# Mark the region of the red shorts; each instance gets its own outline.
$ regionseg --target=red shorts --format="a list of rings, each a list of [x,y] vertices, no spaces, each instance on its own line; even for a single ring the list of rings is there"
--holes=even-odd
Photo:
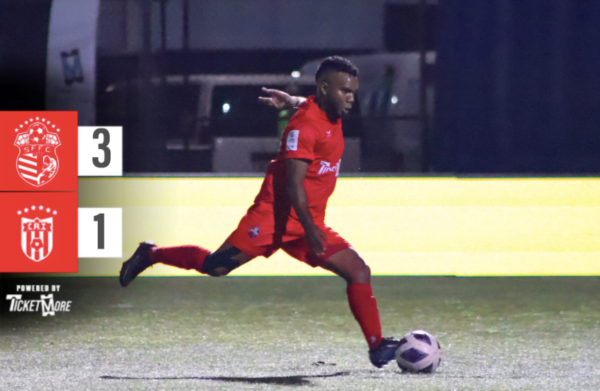
[[[352,246],[336,232],[323,224],[317,224],[321,230],[325,233],[328,240],[324,254],[320,257],[314,254],[307,245],[304,238],[304,232],[299,222],[290,219],[286,233],[282,235],[275,232],[273,218],[264,213],[249,212],[241,220],[236,230],[228,237],[226,241],[243,252],[253,257],[263,256],[267,259],[280,248],[294,258],[306,263],[312,267],[323,266],[328,258],[340,251]]]

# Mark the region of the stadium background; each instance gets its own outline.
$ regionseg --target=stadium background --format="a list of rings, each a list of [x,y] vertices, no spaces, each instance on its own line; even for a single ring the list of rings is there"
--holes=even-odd
[[[125,126],[125,172],[208,171],[210,164],[202,161],[202,151],[196,151],[195,166],[181,158],[169,156],[164,144],[167,132],[176,133],[186,125],[171,120],[189,116],[195,119],[193,96],[187,89],[174,95],[143,84],[153,76],[207,74],[289,74],[306,62],[336,53],[341,55],[435,50],[437,54],[436,65],[426,68],[425,83],[434,85],[435,115],[425,121],[428,127],[423,133],[424,162],[418,172],[451,174],[592,175],[598,172],[599,133],[597,129],[599,96],[598,57],[594,50],[600,39],[597,24],[599,6],[593,2],[535,1],[519,4],[505,0],[457,2],[378,1],[313,1],[305,2],[260,0],[208,2],[188,0],[167,1],[107,0],[99,1],[96,47],[96,124]],[[17,2],[3,2],[0,42],[3,54],[0,64],[2,91],[0,109],[43,110],[50,0],[28,0]],[[132,83],[139,80],[138,89],[128,89],[124,100],[112,96],[109,87]],[[264,113],[254,106],[246,113],[258,122]],[[396,171],[392,165],[371,170],[377,172]],[[172,114],[174,108],[185,111]]]
[[[396,386],[426,389],[597,389],[598,294],[600,137],[600,53],[600,5],[595,2],[483,0],[349,0],[303,1],[99,0],[94,45],[95,67],[83,71],[93,74],[93,122],[80,125],[119,125],[124,127],[124,179],[80,179],[80,206],[115,206],[124,208],[123,256],[130,254],[139,241],[151,238],[161,244],[197,243],[216,247],[235,224],[256,193],[262,174],[213,173],[213,137],[276,136],[278,116],[271,110],[252,104],[229,124],[224,124],[222,104],[236,95],[215,96],[217,110],[205,119],[197,111],[198,90],[191,75],[292,74],[306,63],[330,55],[374,55],[384,53],[417,53],[419,78],[416,110],[410,118],[396,118],[388,113],[389,102],[376,107],[364,106],[347,121],[347,134],[360,140],[362,161],[371,164],[353,172],[342,172],[327,221],[354,243],[378,276],[372,280],[386,334],[398,335],[420,326],[440,336],[447,359],[433,380],[394,376],[397,372],[374,372],[368,367],[360,334],[347,309],[341,281],[331,278],[143,278],[122,292],[114,279],[122,259],[80,259],[80,276],[114,276],[108,278],[78,278],[0,275],[1,296],[14,293],[16,284],[54,283],[64,286],[64,298],[74,301],[73,313],[49,319],[33,314],[8,314],[5,299],[0,309],[0,350],[6,363],[0,383],[8,389],[28,388],[33,381],[40,388],[88,389],[135,388],[178,388],[261,387],[316,384],[325,389],[389,389]],[[51,0],[1,1],[0,6],[0,110],[44,110],[59,104],[48,100],[49,83],[63,83],[62,74],[54,81],[46,76]],[[418,124],[419,167],[407,169],[406,156],[390,147],[393,135],[384,131],[400,120]],[[280,254],[269,260],[257,260],[235,273],[257,276],[322,274]],[[184,140],[182,148],[168,148],[170,138],[186,139],[199,127],[205,130],[196,144]],[[450,278],[441,276],[589,276],[565,278]],[[147,275],[187,275],[169,267],[155,267]],[[259,92],[255,87],[238,91],[244,105]],[[165,82],[170,75],[182,75],[182,84],[174,90]],[[424,53],[435,53],[435,62],[425,61]],[[383,74],[381,96],[389,92]],[[242,125],[256,123],[249,132]]]

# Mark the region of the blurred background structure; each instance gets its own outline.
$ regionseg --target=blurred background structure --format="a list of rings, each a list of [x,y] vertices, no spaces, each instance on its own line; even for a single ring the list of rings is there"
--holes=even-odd
[[[320,58],[335,54],[349,56],[359,65],[361,85],[355,107],[343,126],[348,146],[341,173],[394,173],[398,175],[461,174],[575,175],[600,173],[600,24],[600,3],[562,0],[266,0],[23,0],[18,2],[5,0],[0,3],[0,110],[78,109],[81,125],[122,125],[124,129],[124,172],[132,173],[261,172],[278,149],[278,136],[290,115],[257,104],[260,87],[264,85],[303,95],[313,94],[313,75]]]

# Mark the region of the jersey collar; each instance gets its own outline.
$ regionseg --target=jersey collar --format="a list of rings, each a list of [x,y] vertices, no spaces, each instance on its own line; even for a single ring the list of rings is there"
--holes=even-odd
[[[341,124],[341,118],[338,118],[336,122],[331,122],[324,111],[320,109],[318,105],[314,102],[315,96],[312,95],[307,98],[308,106],[308,110],[314,114],[318,119],[325,121],[330,124],[337,124],[335,125]]]

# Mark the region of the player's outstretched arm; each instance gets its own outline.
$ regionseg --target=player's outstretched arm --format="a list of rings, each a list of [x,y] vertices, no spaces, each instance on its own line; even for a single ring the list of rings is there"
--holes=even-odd
[[[296,96],[292,96],[283,91],[275,89],[269,89],[265,87],[262,87],[262,91],[269,96],[267,97],[259,97],[258,100],[262,103],[275,108],[278,110],[294,110],[298,108],[307,98]]]
[[[314,223],[312,216],[309,211],[306,193],[302,183],[308,168],[309,161],[301,159],[295,159],[291,158],[286,160],[286,176],[287,178],[286,189],[292,205],[305,231],[305,239],[310,249],[317,255],[322,255],[325,250],[325,246],[324,242],[328,242],[327,238],[324,232],[319,229]]]

